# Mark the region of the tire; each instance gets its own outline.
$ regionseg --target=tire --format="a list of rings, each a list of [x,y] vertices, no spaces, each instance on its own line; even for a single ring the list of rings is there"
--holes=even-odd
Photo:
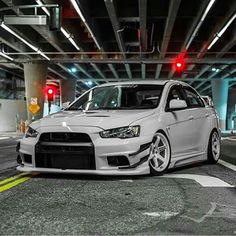
[[[150,148],[149,163],[150,168],[150,172],[152,175],[156,175],[159,176],[164,174],[167,170],[169,166],[171,158],[171,149],[169,141],[165,134],[161,133],[162,132],[157,132],[154,137]]]
[[[215,130],[213,130],[210,136],[208,144],[208,152],[207,157],[208,161],[210,164],[214,164],[217,163],[220,157],[220,137],[217,131]]]

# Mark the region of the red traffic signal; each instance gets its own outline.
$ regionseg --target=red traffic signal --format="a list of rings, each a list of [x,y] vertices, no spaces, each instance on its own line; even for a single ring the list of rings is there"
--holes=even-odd
[[[173,69],[178,72],[182,72],[185,68],[185,61],[183,56],[178,56],[175,60],[173,65]]]
[[[54,100],[55,90],[54,88],[50,87],[48,87],[46,91],[47,97],[48,102],[50,102]]]

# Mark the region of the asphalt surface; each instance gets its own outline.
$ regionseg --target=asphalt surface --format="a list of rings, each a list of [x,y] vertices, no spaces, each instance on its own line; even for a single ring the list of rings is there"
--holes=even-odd
[[[152,177],[148,176],[132,177],[106,177],[92,176],[39,174],[21,183],[0,193],[0,235],[66,235],[151,235],[227,235],[236,235],[236,187],[236,172],[219,164],[213,165],[202,163],[169,171],[167,177]],[[14,146],[20,136],[15,136],[7,139],[0,139],[0,188],[8,184],[1,184],[1,181],[19,174],[14,168],[16,155]],[[200,175],[206,178],[214,177],[216,186],[218,180],[223,181],[231,187],[206,187],[192,179],[174,178],[181,174]],[[235,164],[236,154],[236,140],[223,139],[222,144],[222,150],[221,159]]]

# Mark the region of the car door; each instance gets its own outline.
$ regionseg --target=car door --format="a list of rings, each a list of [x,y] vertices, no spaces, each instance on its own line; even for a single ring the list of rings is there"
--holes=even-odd
[[[191,140],[192,145],[193,143],[192,151],[197,153],[199,152],[203,152],[208,142],[209,136],[209,128],[210,116],[209,111],[205,106],[204,102],[194,89],[190,88],[192,87],[184,86],[183,89],[185,97],[186,100],[189,108],[189,116],[190,114],[192,120],[191,121],[192,123],[191,128],[192,134],[190,138]]]
[[[166,125],[170,140],[172,153],[172,157],[176,157],[182,155],[187,154],[191,151],[193,143],[192,142],[191,136],[193,135],[191,129],[192,125],[192,121],[190,116],[189,115],[189,111],[188,107],[183,109],[170,110],[169,108],[169,104],[170,100],[174,99],[178,99],[185,100],[185,97],[181,85],[175,85],[171,87],[167,96],[166,106],[165,109],[164,122]]]

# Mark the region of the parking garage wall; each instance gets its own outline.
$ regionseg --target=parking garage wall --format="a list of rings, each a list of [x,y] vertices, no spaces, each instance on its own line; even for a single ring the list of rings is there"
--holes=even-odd
[[[22,100],[16,100],[4,99],[0,99],[0,132],[15,132],[19,126],[21,120],[25,120],[24,121],[27,119],[26,101]]]

